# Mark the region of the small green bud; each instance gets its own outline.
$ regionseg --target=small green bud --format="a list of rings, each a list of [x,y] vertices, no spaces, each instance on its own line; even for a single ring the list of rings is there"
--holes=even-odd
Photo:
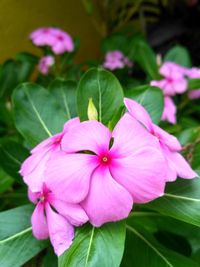
[[[89,99],[87,114],[88,114],[88,119],[91,120],[98,120],[98,113],[96,108],[93,102],[92,98]]]

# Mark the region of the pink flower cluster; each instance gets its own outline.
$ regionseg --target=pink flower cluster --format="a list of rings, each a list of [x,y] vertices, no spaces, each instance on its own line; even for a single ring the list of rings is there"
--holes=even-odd
[[[58,28],[50,27],[43,27],[45,28],[41,28],[37,29],[30,34],[30,38],[34,45],[35,44],[37,46],[49,46],[55,54],[62,54],[66,52],[72,52],[74,49],[74,45],[73,40],[69,34]]]
[[[49,55],[48,56],[44,56],[39,60],[38,69],[42,74],[47,75],[49,73],[49,69],[55,62],[55,60],[53,56]]]
[[[134,203],[147,203],[164,194],[165,185],[167,181],[174,181],[178,176],[184,178],[194,178],[196,174],[185,160],[180,153],[181,146],[177,139],[154,124],[145,109],[135,101],[126,98],[124,102],[128,110],[119,121],[112,132],[99,121],[88,121],[80,122],[79,118],[70,119],[65,125],[62,132],[45,140],[33,149],[30,156],[22,164],[20,172],[29,189],[29,199],[37,205],[31,218],[34,236],[39,239],[44,239],[49,237],[57,255],[61,255],[71,245],[74,235],[74,227],[79,226],[89,221],[93,226],[98,227],[105,223],[121,220],[127,217],[131,211]]]
[[[126,66],[130,68],[134,65],[133,64],[121,51],[117,50],[113,51],[111,51],[106,53],[103,65],[104,68],[111,70],[122,69]]]
[[[151,81],[150,85],[159,87],[163,92],[165,97],[164,98],[164,110],[162,116],[162,120],[167,121],[168,121],[173,124],[177,123],[176,122],[176,107],[172,99],[172,96],[186,92],[188,83],[186,78],[190,78],[192,79],[196,78],[200,78],[200,69],[196,68],[187,68],[172,62],[165,62],[161,67],[159,71],[160,73],[163,77],[163,79],[159,80]],[[200,90],[194,90],[189,93],[188,96],[192,99],[200,97]]]

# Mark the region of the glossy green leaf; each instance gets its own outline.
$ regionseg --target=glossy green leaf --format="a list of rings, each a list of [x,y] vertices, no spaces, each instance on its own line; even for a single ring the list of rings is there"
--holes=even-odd
[[[152,202],[145,205],[145,207],[159,212],[164,215],[173,217],[174,218],[200,227],[200,193],[199,195],[200,189],[200,179],[198,176],[197,178],[190,180],[179,179],[173,183],[168,183],[164,197],[159,198]]]
[[[178,45],[176,45],[167,52],[164,58],[164,61],[171,61],[186,67],[191,67],[192,63],[191,64],[191,59],[190,55],[188,51],[185,47]]]
[[[30,145],[34,146],[43,140],[62,130],[63,126],[67,119],[66,115],[62,108],[52,95],[46,90],[42,87],[38,85],[30,83],[25,83],[18,86],[15,90],[12,99],[14,111],[14,118],[16,127]]]
[[[200,266],[195,262],[188,258],[172,250],[167,248],[157,241],[153,234],[149,231],[148,226],[142,223],[142,221],[137,221],[137,224],[134,220],[134,216],[127,219],[127,231],[125,251],[121,267],[126,267],[133,266],[142,267],[146,266],[151,267],[196,267]]]
[[[27,158],[29,154],[28,150],[21,145],[13,141],[8,140],[4,140],[6,141],[0,143],[0,165],[5,171],[19,182],[19,183],[23,183],[22,180],[21,176],[19,174],[20,167],[23,161]]]
[[[93,68],[86,72],[83,76],[80,81],[78,85],[77,98],[78,112],[79,116],[82,121],[88,119],[87,112],[89,100],[91,98],[98,112],[98,120],[107,125],[114,115],[116,111],[123,103],[123,92],[121,87],[117,79],[113,74],[105,70]]]
[[[164,100],[162,91],[158,88],[147,85],[143,86],[141,86],[130,89],[126,91],[126,95],[127,97],[137,101],[139,103],[143,106],[145,107],[145,108],[149,113],[152,119],[156,124],[159,123],[160,120],[163,112]]]
[[[33,257],[37,254],[47,246],[47,242],[43,241],[39,241],[35,239],[32,235],[32,230],[30,226],[30,219],[33,209],[34,208],[30,205],[25,206],[3,212],[0,213],[0,266],[5,267],[19,267],[23,265],[27,261]]]
[[[189,79],[188,82],[188,88],[189,90],[200,89],[200,79]]]
[[[77,116],[76,105],[76,89],[77,85],[76,82],[68,80],[68,81],[60,79],[57,78],[57,79],[52,82],[49,87],[50,92],[54,95],[55,98],[59,103],[62,108],[65,112],[68,120],[73,117]]]
[[[155,54],[149,45],[145,40],[144,38],[138,35],[135,35],[129,43],[130,48],[129,49],[129,58],[138,63],[145,73],[149,75],[151,79],[159,79],[160,77],[158,70],[158,66],[156,60],[156,56]]]
[[[0,166],[0,193],[2,193],[8,190],[12,185],[14,181],[6,172],[5,174],[5,172]]]
[[[103,226],[99,228],[95,228],[88,224],[82,227],[77,230],[76,236],[70,249],[65,252],[59,259],[59,267],[119,267],[123,253],[124,249],[125,235],[125,223],[123,220],[122,222],[110,223]]]

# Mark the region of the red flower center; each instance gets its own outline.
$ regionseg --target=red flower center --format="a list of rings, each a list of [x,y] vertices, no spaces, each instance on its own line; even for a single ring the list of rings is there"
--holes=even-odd
[[[107,165],[111,162],[111,158],[109,154],[103,154],[101,155],[100,155],[99,159],[101,164],[106,165]]]

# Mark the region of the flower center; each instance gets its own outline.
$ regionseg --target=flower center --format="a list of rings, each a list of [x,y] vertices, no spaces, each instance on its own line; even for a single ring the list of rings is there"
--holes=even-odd
[[[169,77],[170,78],[167,78],[168,83],[173,83],[174,80],[173,79]]]
[[[41,196],[40,196],[39,200],[40,202],[44,202],[45,200],[45,196],[43,195]]]
[[[103,154],[99,156],[99,158],[100,164],[107,165],[111,162],[111,158],[109,154]]]
[[[107,162],[108,161],[108,157],[106,156],[105,155],[102,159],[103,162]]]

